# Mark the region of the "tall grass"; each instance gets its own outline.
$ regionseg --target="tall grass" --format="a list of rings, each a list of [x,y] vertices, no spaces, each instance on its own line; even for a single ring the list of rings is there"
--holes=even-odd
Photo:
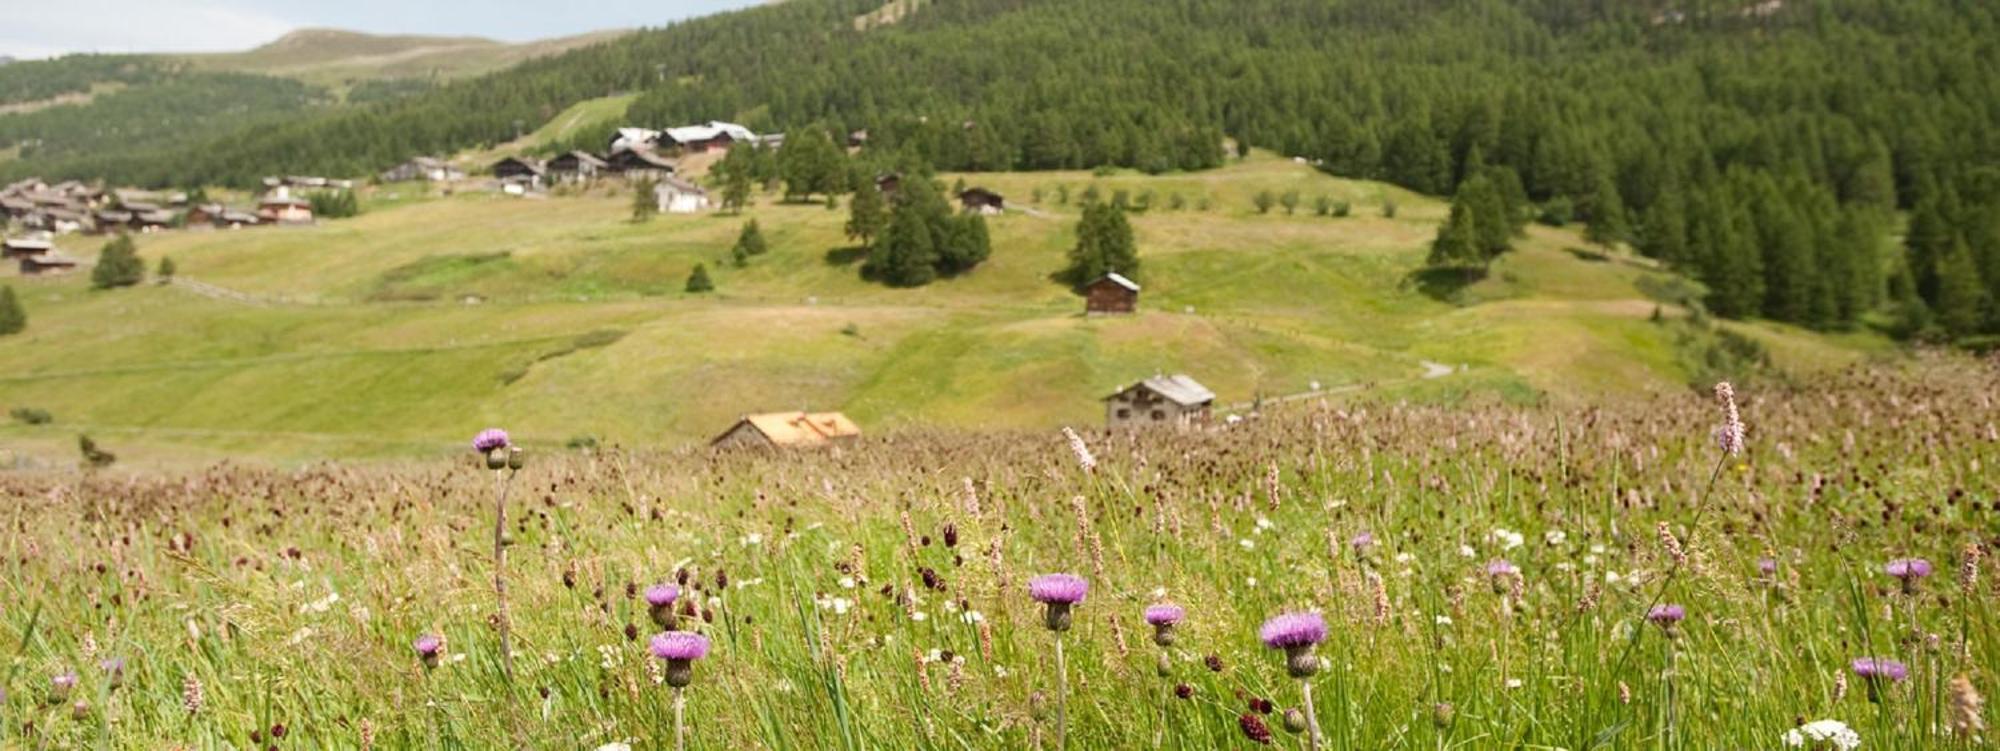
[[[508,688],[492,589],[492,476],[467,464],[320,466],[289,472],[235,465],[178,475],[5,475],[0,651],[10,655],[0,746],[137,748],[267,746],[282,724],[281,748],[669,747],[678,703],[645,644],[655,627],[641,591],[660,581],[681,584],[679,623],[714,641],[684,697],[688,748],[931,749],[1054,747],[1056,667],[1042,608],[1027,596],[1030,574],[1071,570],[1091,583],[1062,640],[1069,749],[1245,747],[1240,715],[1260,715],[1284,746],[1304,746],[1280,718],[1303,698],[1280,653],[1258,643],[1257,624],[1282,611],[1319,611],[1330,626],[1310,688],[1320,748],[1773,748],[1800,720],[1840,719],[1858,730],[1869,749],[1977,748],[1952,730],[1954,677],[1990,694],[2000,656],[1990,549],[2000,521],[2000,416],[1994,372],[1963,364],[1927,364],[1896,372],[1860,371],[1791,391],[1743,390],[1748,451],[1725,462],[1707,502],[1695,500],[1716,461],[1713,401],[1696,393],[1587,408],[1300,404],[1239,425],[1185,433],[1081,435],[1097,466],[1087,474],[1059,435],[902,433],[819,454],[747,455],[540,452],[514,478],[507,526],[515,692]],[[1877,704],[1847,666],[1864,655],[1907,662],[1910,680],[1881,686]],[[1143,607],[1167,599],[1188,608],[1170,646],[1149,645]],[[1895,557],[1928,557],[1939,573],[1907,595],[1882,565]],[[87,712],[45,701],[51,676],[76,670]],[[1687,608],[1672,642],[1644,616],[1662,598]],[[445,636],[445,657],[429,670],[409,645],[425,632]],[[117,688],[96,667],[107,656],[127,660]],[[1684,545],[1681,565],[1659,540],[1663,522]],[[1960,583],[1967,547],[1990,553]],[[1485,567],[1509,560],[1519,576],[1496,581]],[[191,679],[203,688],[196,712],[182,696]]]

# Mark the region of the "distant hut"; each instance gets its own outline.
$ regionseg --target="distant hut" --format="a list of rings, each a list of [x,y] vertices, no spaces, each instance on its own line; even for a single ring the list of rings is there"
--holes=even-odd
[[[744,416],[728,429],[711,441],[711,446],[717,448],[812,448],[850,442],[861,435],[860,427],[840,412],[808,413],[802,412],[769,413]]]
[[[605,160],[587,152],[579,150],[573,150],[552,158],[545,166],[550,179],[568,182],[586,182],[594,179],[608,166]]]
[[[382,182],[424,181],[443,182],[462,180],[466,176],[462,170],[437,157],[419,156],[384,172],[379,176]]]
[[[1086,314],[1129,314],[1134,312],[1141,287],[1130,279],[1113,271],[1087,284],[1084,289],[1086,300]]]
[[[869,140],[870,135],[868,129],[858,129],[849,133],[847,139],[847,146],[851,149],[859,149],[865,147]]]
[[[663,178],[655,185],[654,190],[659,212],[665,213],[697,213],[707,209],[710,204],[708,194],[699,186],[675,176],[670,175]]]
[[[217,224],[220,217],[225,209],[220,203],[207,203],[193,206],[186,211],[182,218],[183,227],[191,229],[206,227],[211,227]]]
[[[653,179],[658,180],[673,174],[676,170],[675,162],[648,149],[642,148],[635,148],[616,151],[606,160],[608,168],[622,174],[629,180]]]
[[[878,191],[886,196],[892,196],[900,190],[901,174],[893,172],[878,174],[875,179],[875,184]]]
[[[57,251],[52,250],[38,255],[21,256],[18,261],[20,273],[24,276],[34,276],[65,273],[73,270],[80,264],[77,260]]]
[[[530,186],[539,186],[542,182],[545,172],[543,165],[533,160],[510,156],[500,160],[492,166],[493,175],[503,183],[519,184]]]
[[[1185,427],[1210,420],[1215,394],[1190,376],[1178,374],[1170,376],[1156,376],[1122,389],[1105,398],[1107,426],[1114,429],[1166,426]]]
[[[259,201],[257,215],[261,223],[298,225],[311,224],[314,220],[311,202],[305,199],[284,194],[280,191],[266,196]]]
[[[54,250],[53,242],[46,234],[42,234],[7,239],[0,243],[0,259],[12,259],[43,255]]]
[[[1005,208],[1004,197],[993,191],[979,187],[972,187],[960,193],[959,198],[964,210],[971,213],[985,214],[990,215],[1002,213]]]

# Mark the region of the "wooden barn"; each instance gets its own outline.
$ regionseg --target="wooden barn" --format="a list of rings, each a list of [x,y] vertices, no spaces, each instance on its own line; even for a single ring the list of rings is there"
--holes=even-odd
[[[314,219],[311,202],[302,198],[279,194],[283,191],[265,196],[258,202],[257,215],[261,223],[300,225],[313,223]]]
[[[673,174],[676,170],[675,162],[650,150],[642,148],[620,150],[614,153],[607,160],[608,168],[624,175],[628,180],[651,179],[660,179]]]
[[[1085,286],[1083,291],[1086,299],[1086,314],[1129,314],[1134,313],[1141,286],[1120,274],[1111,272]]]
[[[20,273],[24,276],[34,276],[65,273],[74,270],[80,264],[77,260],[57,251],[52,250],[42,254],[21,256],[18,260]]]
[[[710,442],[713,448],[813,448],[850,442],[862,435],[859,426],[840,412],[808,413],[803,411],[747,415]]]
[[[38,256],[52,252],[54,248],[53,241],[45,235],[9,238],[0,244],[0,259],[12,259]]]
[[[544,166],[533,160],[510,156],[500,160],[493,165],[492,170],[495,177],[504,183],[528,184],[532,186],[541,184],[545,171]]]
[[[1210,420],[1215,394],[1190,376],[1178,374],[1170,376],[1156,376],[1122,389],[1105,398],[1107,428],[1118,429],[1164,426],[1186,427]]]
[[[1004,197],[993,191],[979,187],[974,187],[961,192],[958,197],[965,212],[991,215],[1003,213],[1005,208]]]
[[[592,154],[579,150],[572,150],[549,160],[546,166],[547,172],[551,179],[568,182],[586,182],[594,179],[608,167],[607,162]]]

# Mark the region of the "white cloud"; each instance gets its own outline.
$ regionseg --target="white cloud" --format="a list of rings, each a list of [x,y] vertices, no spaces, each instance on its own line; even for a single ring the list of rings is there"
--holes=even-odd
[[[24,2],[5,12],[6,24],[0,24],[0,53],[20,57],[41,57],[70,52],[179,52],[244,50],[269,41],[295,28],[296,24],[263,11],[242,8],[214,0],[64,0],[60,2]]]

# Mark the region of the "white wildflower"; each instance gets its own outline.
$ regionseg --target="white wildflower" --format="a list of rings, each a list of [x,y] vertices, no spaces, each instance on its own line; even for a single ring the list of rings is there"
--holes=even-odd
[[[1796,748],[1831,749],[1835,751],[1850,751],[1859,747],[1862,741],[1858,733],[1842,722],[1835,720],[1818,720],[1790,730],[1782,734],[1781,739],[1787,747]]]
[[[1567,538],[1566,533],[1561,530],[1550,530],[1544,533],[1544,543],[1549,546],[1560,546],[1564,544]]]

